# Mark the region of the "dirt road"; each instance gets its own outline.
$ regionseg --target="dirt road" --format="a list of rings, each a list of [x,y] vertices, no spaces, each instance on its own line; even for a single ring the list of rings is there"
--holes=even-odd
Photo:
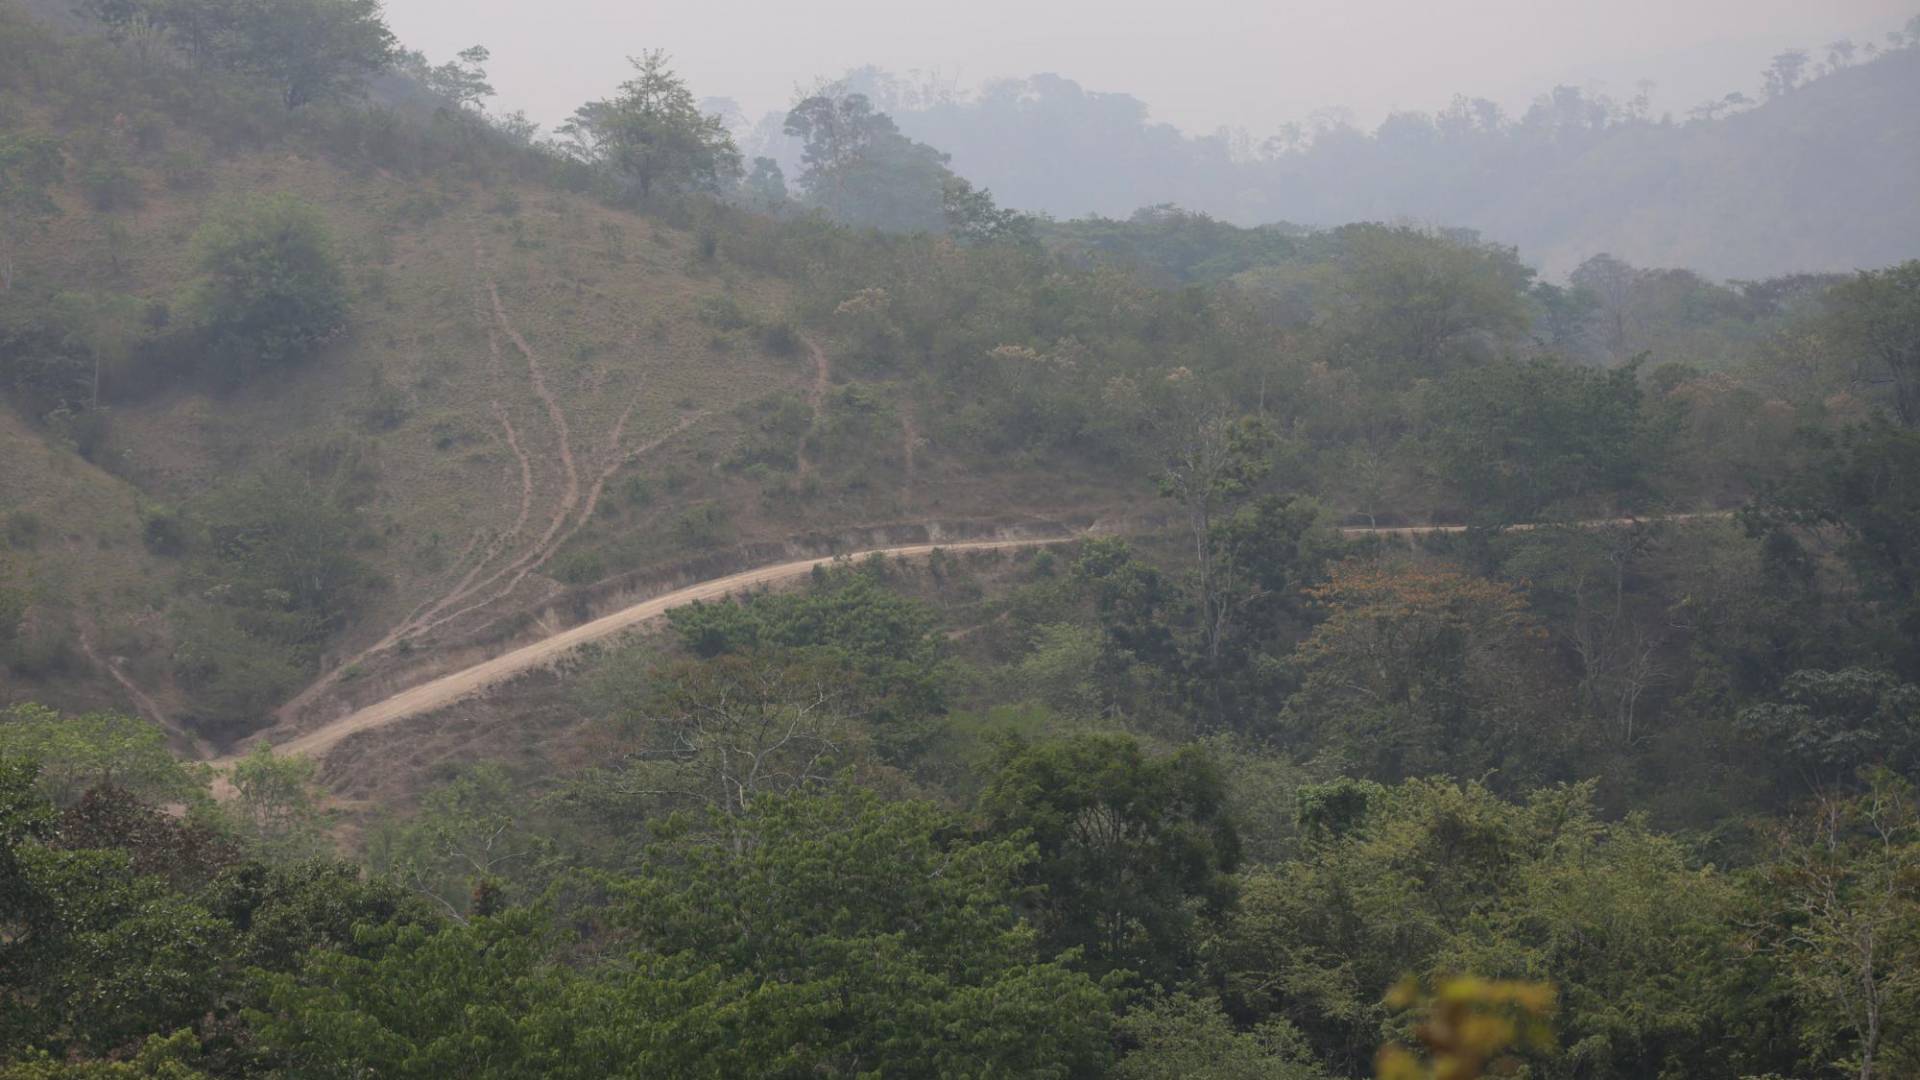
[[[670,609],[696,601],[716,599],[752,586],[772,584],[806,575],[816,567],[832,563],[836,557],[825,557],[765,566],[689,586],[628,607],[454,673],[426,682],[276,745],[277,753],[322,756],[347,737],[446,706],[550,661],[588,643],[601,640],[664,615]],[[905,558],[927,555],[936,549],[959,552],[1038,546],[1072,542],[1079,537],[1062,537],[909,545],[853,553],[852,559],[874,554]],[[1466,532],[1466,525],[1393,527],[1344,527],[1339,531],[1349,537],[1369,535],[1400,537]],[[1731,516],[1727,511],[1640,518],[1604,519],[1575,523],[1587,528],[1724,518]],[[1516,525],[1511,530],[1530,530],[1546,526]]]
[[[1520,523],[1501,526],[1504,532],[1528,532],[1559,527],[1575,527],[1583,529],[1601,529],[1649,524],[1732,519],[1735,511],[1700,512],[1584,520],[1565,523]],[[1364,536],[1411,537],[1441,534],[1459,534],[1468,532],[1472,527],[1467,525],[1447,525],[1401,526],[1349,526],[1338,529],[1343,536],[1355,538]]]
[[[349,736],[437,709],[546,663],[584,644],[600,640],[664,615],[669,610],[695,601],[716,599],[752,586],[778,583],[809,574],[816,567],[833,563],[836,557],[822,557],[762,567],[699,583],[628,607],[466,669],[416,686],[274,746],[276,753],[321,757]],[[855,560],[874,553],[899,558],[923,557],[937,549],[954,553],[1038,546],[1070,542],[1077,537],[1063,536],[1053,538],[1005,540],[913,545],[853,553]]]

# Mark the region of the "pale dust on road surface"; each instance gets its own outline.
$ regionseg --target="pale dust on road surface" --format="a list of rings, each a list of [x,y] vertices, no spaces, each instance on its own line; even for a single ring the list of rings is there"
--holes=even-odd
[[[603,639],[663,615],[670,609],[701,600],[717,599],[744,588],[792,579],[845,558],[857,559],[877,554],[897,558],[924,556],[936,550],[955,553],[1070,543],[1076,536],[1042,538],[913,545],[803,560],[761,567],[689,586],[622,609],[463,670],[426,682],[274,746],[275,754],[322,757],[341,741],[355,734],[440,708],[554,659],[582,645]],[[226,758],[215,765],[229,765],[235,758]]]

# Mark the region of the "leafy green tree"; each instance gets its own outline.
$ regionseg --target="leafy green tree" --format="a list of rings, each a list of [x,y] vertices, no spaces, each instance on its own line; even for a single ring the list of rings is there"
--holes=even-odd
[[[1468,970],[1491,977],[1550,981],[1561,988],[1564,1055],[1527,1062],[1533,1076],[1619,1078],[1712,1071],[1736,1058],[1740,1071],[1758,1073],[1781,1065],[1750,1047],[1728,1051],[1739,1039],[1743,988],[1735,888],[1729,879],[1691,865],[1682,846],[1634,821],[1608,826],[1592,810],[1592,784],[1534,790],[1520,803],[1503,800],[1481,785],[1419,779],[1391,788],[1349,782],[1302,790],[1301,852],[1287,861],[1246,875],[1241,899],[1209,954],[1235,1011],[1256,1018],[1278,1016],[1294,1023],[1336,1075],[1350,1075],[1370,1062],[1375,1047],[1394,1035],[1393,1018],[1378,989],[1408,972],[1427,977]],[[1750,1012],[1764,1019],[1766,995],[1756,990]]]
[[[936,645],[932,613],[923,605],[883,586],[884,564],[869,564],[858,567],[843,566],[818,572],[810,588],[795,592],[758,594],[740,603],[694,603],[671,610],[667,619],[683,643],[698,656],[711,657],[754,648],[829,648],[865,666],[925,662]]]
[[[169,1036],[150,1035],[132,1057],[121,1060],[75,1062],[58,1060],[43,1051],[30,1051],[12,1063],[0,1065],[0,1080],[208,1080],[209,1074],[199,1071],[191,1065],[200,1057],[200,1040],[193,1031],[184,1029]]]
[[[1783,684],[1779,700],[1751,706],[1740,713],[1739,724],[1746,734],[1793,767],[1815,791],[1848,782],[1870,766],[1882,766],[1904,774],[1920,766],[1920,688],[1882,671],[1849,667],[1838,671],[1804,670],[1793,673]]]
[[[1600,253],[1585,260],[1569,275],[1569,283],[1574,291],[1589,298],[1596,317],[1601,324],[1603,341],[1609,355],[1617,359],[1628,356],[1641,328],[1639,306],[1636,301],[1647,272],[1607,253]]]
[[[1765,870],[1765,900],[1772,920],[1761,936],[1806,1014],[1798,1029],[1809,1053],[1823,1066],[1868,1080],[1907,1075],[1920,1066],[1920,808],[1910,782],[1883,770],[1871,776],[1869,790],[1847,798],[1821,798],[1781,830],[1776,856]]]
[[[1237,831],[1227,811],[1225,785],[1217,766],[1197,746],[1154,757],[1130,736],[1094,735],[1034,744],[1010,739],[979,802],[991,828],[999,835],[1025,838],[1037,846],[1039,857],[1027,877],[1044,890],[1034,917],[1052,948],[1081,950],[1090,969],[1101,972],[1128,970],[1152,981],[1171,982],[1190,961],[1203,918],[1217,917],[1230,906],[1240,853]]]
[[[672,665],[656,673],[657,688],[650,700],[633,707],[623,722],[636,742],[621,772],[619,788],[630,795],[648,796],[666,808],[696,807],[713,812],[718,821],[735,822],[761,797],[815,787],[828,781],[838,769],[859,760],[863,733],[856,719],[861,706],[846,668],[816,653],[751,651]]]
[[[271,863],[250,859],[228,866],[199,894],[208,909],[238,931],[237,957],[248,968],[276,972],[298,971],[313,952],[323,949],[362,957],[377,951],[378,941],[364,941],[367,931],[382,927],[392,933],[417,924],[431,928],[442,924],[425,902],[390,878],[367,875],[360,865],[326,858]]]
[[[1791,48],[1775,55],[1767,69],[1763,72],[1764,88],[1767,97],[1774,98],[1790,93],[1801,85],[1810,60],[1809,51],[1799,48]]]
[[[658,49],[630,59],[636,75],[622,85],[614,98],[583,104],[560,130],[572,140],[568,149],[579,158],[602,169],[623,200],[646,200],[656,193],[717,189],[741,174],[741,157],[719,115],[702,115],[687,84],[669,67],[667,53]]]
[[[69,295],[36,297],[0,316],[0,379],[17,407],[41,419],[59,414],[76,415],[88,409],[94,399],[99,359],[91,347],[89,328],[82,320],[88,306],[71,302]]]
[[[361,949],[355,953],[323,951],[309,957],[300,973],[265,974],[245,1020],[264,1052],[283,1062],[286,1076],[315,1077],[348,1074],[425,1080],[457,1074],[488,1080],[535,1075],[569,1078],[635,1076],[618,1057],[654,1027],[640,1013],[634,1035],[623,1035],[608,1021],[612,1003],[561,967],[545,963],[545,929],[531,913],[519,912],[470,924],[369,926],[360,932]]]
[[[1141,1003],[1121,1018],[1117,1025],[1120,1035],[1134,1046],[1116,1065],[1113,1075],[1119,1080],[1320,1080],[1328,1075],[1317,1064],[1297,1032],[1282,1019],[1269,1019],[1250,1032],[1237,1030],[1215,1000],[1182,994]]]
[[[1193,554],[1194,591],[1198,600],[1202,659],[1211,678],[1216,720],[1222,707],[1220,685],[1225,647],[1238,622],[1239,608],[1245,602],[1236,545],[1224,545],[1216,522],[1248,499],[1271,468],[1272,431],[1254,418],[1233,418],[1210,411],[1176,418],[1167,435],[1166,466],[1158,478],[1161,494],[1177,500],[1185,513]]]
[[[531,827],[529,801],[501,765],[483,762],[422,795],[417,813],[403,822],[390,822],[369,840],[370,863],[375,870],[402,881],[455,917],[494,913],[500,906],[537,893],[553,870],[553,842]]]
[[[58,1061],[45,1051],[29,1051],[8,1065],[0,1065],[0,1080],[207,1080],[207,1074],[191,1066],[200,1056],[200,1037],[190,1030],[180,1030],[168,1036],[149,1036],[134,1055],[122,1061]]]
[[[1441,384],[1432,403],[1430,428],[1421,449],[1430,469],[1456,492],[1474,522],[1495,525],[1534,519],[1554,507],[1605,500],[1605,511],[1625,510],[1644,497],[1651,463],[1658,459],[1663,432],[1645,416],[1635,363],[1602,372],[1541,359],[1527,362],[1498,361],[1458,372]]]
[[[308,758],[275,756],[269,744],[261,742],[246,756],[233,764],[230,780],[237,794],[232,807],[241,831],[262,852],[272,858],[289,859],[318,854],[325,845],[323,821],[314,783],[316,764]]]
[[[21,132],[0,132],[0,291],[11,289],[17,277],[19,252],[44,222],[59,212],[51,198],[50,190],[63,175],[64,165],[59,143],[50,137]]]
[[[750,205],[765,211],[779,210],[788,203],[789,193],[783,170],[776,160],[763,156],[754,158],[742,184],[742,191]]]
[[[175,674],[192,693],[202,721],[246,732],[311,668],[321,648],[345,623],[379,581],[355,551],[363,531],[359,507],[372,474],[354,461],[350,446],[341,460],[311,464],[313,468],[273,467],[217,491],[200,506],[196,515],[204,529],[196,543],[192,574],[205,584],[202,601],[185,605],[175,618],[178,634],[173,660]]]
[[[1433,971],[1469,971],[1497,977],[1543,980],[1558,988],[1561,1054],[1535,1067],[1541,1076],[1626,1079],[1654,1075],[1694,1075],[1710,1063],[1740,1058],[1746,1072],[1784,1063],[1766,1058],[1769,1046],[1751,1036],[1772,1026],[1763,1004],[1765,979],[1745,953],[1736,928],[1742,912],[1734,882],[1725,876],[1693,865],[1683,843],[1654,833],[1639,819],[1600,826],[1588,805],[1570,807],[1574,820],[1558,828],[1552,848],[1533,848],[1482,918],[1465,924],[1430,962]]]
[[[247,615],[208,605],[184,605],[172,618],[177,638],[172,660],[173,673],[180,686],[191,695],[196,729],[207,735],[241,735],[251,732],[272,709],[297,690],[302,679],[310,674],[309,649],[289,646]]]
[[[277,87],[286,107],[291,111],[311,103],[359,96],[366,78],[385,70],[396,56],[395,38],[386,23],[379,0],[241,0],[231,8],[227,30],[213,39],[218,59],[227,66],[259,76]]]
[[[1325,615],[1294,657],[1302,674],[1302,688],[1288,703],[1285,720],[1301,757],[1316,755],[1339,771],[1390,781],[1435,772],[1473,776],[1497,768],[1505,785],[1555,775],[1565,750],[1564,703],[1556,699],[1542,632],[1517,589],[1444,566],[1351,560],[1333,566],[1325,583],[1308,590]]]
[[[1325,308],[1322,331],[1342,359],[1394,383],[1406,377],[1431,377],[1485,353],[1488,342],[1513,338],[1527,327],[1526,293],[1532,274],[1511,249],[1405,227],[1350,225],[1334,231],[1332,238],[1339,246],[1332,293]]]
[[[890,116],[875,109],[866,95],[829,93],[810,96],[791,108],[783,125],[786,134],[802,141],[803,170],[797,181],[810,203],[840,222],[896,232],[941,231],[946,227],[949,184],[953,178],[944,153],[904,136]]]
[[[1023,1076],[1081,1075],[1105,1060],[1108,998],[1090,979],[1049,955],[1015,911],[1029,854],[1018,840],[965,840],[949,816],[922,802],[884,803],[870,793],[848,788],[818,796],[764,798],[745,822],[754,838],[741,856],[702,842],[667,847],[652,863],[656,871],[614,886],[614,919],[645,949],[638,958],[708,967],[707,984],[752,976],[760,994],[777,994],[791,1004],[769,1019],[787,1028],[777,1065],[753,1071]]]
[[[1035,224],[1031,217],[1013,209],[997,207],[988,189],[976,189],[964,178],[955,176],[948,179],[943,189],[943,212],[948,233],[958,239],[970,243],[1032,243],[1036,241]]]
[[[298,974],[263,979],[264,1001],[248,1018],[263,1045],[303,1076],[348,1069],[384,1076],[570,1077],[884,1075],[1051,1077],[1092,1074],[1107,1056],[1108,996],[1086,977],[1042,956],[1013,909],[1024,852],[1017,843],[966,841],[950,817],[924,803],[882,804],[874,795],[847,789],[824,795],[763,798],[744,817],[753,841],[738,851],[705,842],[700,831],[664,839],[631,876],[600,875],[567,893],[589,904],[560,914],[599,932],[588,945],[616,960],[598,967],[560,962],[562,943],[538,911],[523,908],[464,924],[364,930],[354,951],[316,954]]]
[[[69,1048],[101,1053],[151,1033],[187,1027],[212,1007],[220,987],[223,959],[230,954],[232,930],[187,898],[169,892],[158,878],[136,876],[124,851],[70,850],[59,847],[51,804],[38,794],[33,765],[0,756],[0,1046],[64,1051]]]
[[[1556,645],[1578,665],[1574,694],[1591,725],[1588,746],[1632,753],[1663,734],[1648,722],[1658,716],[1657,687],[1669,677],[1662,669],[1664,649],[1674,633],[1667,608],[1673,599],[1649,584],[1674,536],[1672,527],[1656,522],[1601,528],[1573,525],[1507,532],[1498,539],[1503,579],[1526,582],[1529,604]],[[1695,582],[1696,596],[1708,596],[1704,581]],[[1692,550],[1702,556],[1713,549],[1703,545]]]
[[[0,556],[0,663],[4,663],[24,621],[29,603],[30,594],[12,559]]]
[[[753,652],[765,653],[760,661],[821,670],[837,666],[843,670],[834,699],[843,716],[861,715],[878,751],[893,760],[911,756],[947,703],[947,681],[931,612],[925,606],[883,586],[884,562],[822,572],[806,591],[759,595],[742,603],[692,604],[674,610],[667,617],[684,645],[702,658]],[[814,657],[779,656],[783,653],[815,653]]]
[[[246,0],[144,0],[147,17],[165,29],[194,67],[203,67],[217,60],[221,46],[227,43],[227,36],[236,32],[246,11]]]
[[[202,225],[193,239],[193,260],[203,276],[191,294],[189,305],[231,371],[250,372],[257,365],[269,366],[303,360],[345,329],[348,295],[325,222],[315,209],[289,194],[257,196],[223,208]]]
[[[222,828],[222,821],[203,803],[189,806],[187,815],[177,816],[119,786],[93,787],[60,813],[56,833],[58,846],[68,850],[115,849],[126,853],[133,874],[161,879],[178,892],[193,892],[241,860],[238,846]]]
[[[1244,730],[1268,716],[1292,687],[1293,677],[1284,659],[1310,623],[1303,599],[1305,586],[1319,577],[1328,555],[1339,545],[1336,536],[1320,527],[1320,507],[1308,499],[1265,493],[1213,521],[1209,546],[1214,568],[1206,577],[1216,595],[1212,605],[1218,639],[1214,673],[1223,716]]]
[[[1912,260],[1883,270],[1864,271],[1828,291],[1826,326],[1839,345],[1855,358],[1857,378],[1868,385],[1890,385],[1894,414],[1908,428],[1920,427],[1920,260]]]
[[[59,807],[71,806],[90,788],[112,786],[152,801],[180,801],[203,793],[205,779],[172,755],[163,732],[145,720],[105,711],[66,716],[45,706],[26,704],[0,711],[0,754],[37,763],[41,791]]]
[[[1859,609],[1883,635],[1879,642],[1898,672],[1910,680],[1920,676],[1920,584],[1920,431],[1878,420],[1831,435],[1810,432],[1811,448],[1807,463],[1765,489],[1744,514],[1750,531],[1767,538],[1769,545],[1807,557],[1797,530],[1809,527],[1831,527],[1838,531],[1841,551],[1861,587]]]
[[[1541,311],[1535,335],[1537,342],[1563,356],[1577,356],[1589,326],[1599,306],[1599,299],[1592,291],[1575,284],[1564,287],[1537,281],[1530,289],[1530,294]]]
[[[30,844],[43,844],[52,836],[56,822],[55,808],[37,791],[38,767],[33,761],[6,757],[0,759],[0,909],[6,913],[7,935],[0,942],[10,947],[19,941],[18,923],[33,901],[31,884],[26,877],[27,868],[23,861]]]
[[[1441,947],[1449,927],[1462,924],[1508,880],[1518,853],[1516,820],[1485,790],[1418,781],[1393,789],[1348,783],[1330,793],[1308,788],[1300,793],[1307,847],[1298,858],[1245,875],[1240,901],[1221,929],[1210,959],[1234,1009],[1256,1018],[1283,1016],[1308,1036],[1317,1054],[1338,1074],[1350,1075],[1370,1061],[1389,1015],[1379,991]]]
[[[103,384],[128,371],[149,337],[148,305],[132,295],[109,293],[62,292],[55,297],[52,306],[60,322],[69,328],[68,337],[92,368],[84,386],[74,386],[64,404],[75,411],[100,409]],[[82,444],[82,454],[91,458],[93,448]]]
[[[1155,677],[1158,690],[1179,690],[1184,680],[1185,661],[1175,629],[1183,616],[1187,600],[1177,582],[1135,555],[1124,539],[1096,538],[1084,542],[1073,572],[1073,582],[1088,591],[1105,641],[1100,668],[1104,705],[1111,710],[1119,705],[1118,691],[1139,668]]]
[[[1294,227],[1280,224],[1244,230],[1209,216],[1166,203],[1138,208],[1124,221],[1095,215],[1044,226],[1048,240],[1107,257],[1126,265],[1140,267],[1158,279],[1184,284],[1219,281],[1238,276],[1243,283],[1260,279],[1262,270],[1298,259],[1301,254]]]
[[[360,527],[354,478],[337,474],[317,477],[299,469],[268,469],[231,486],[208,501],[202,511],[212,571],[230,588],[229,602],[283,617],[282,639],[311,642],[339,629],[374,583],[369,567],[351,553]]]
[[[1065,715],[1094,716],[1100,711],[1102,696],[1096,684],[1102,652],[1103,636],[1098,628],[1069,623],[1047,623],[1034,628],[1032,649],[1020,663],[1015,673],[1019,691],[1029,700],[1039,702]]]
[[[425,69],[424,78],[429,88],[452,103],[457,110],[483,112],[485,99],[494,96],[495,90],[487,80],[485,66],[490,61],[490,50],[479,44],[458,52],[456,59],[435,67],[427,68],[423,59],[420,66]]]

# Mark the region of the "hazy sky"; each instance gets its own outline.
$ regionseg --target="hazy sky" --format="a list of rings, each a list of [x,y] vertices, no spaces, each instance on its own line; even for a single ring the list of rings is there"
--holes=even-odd
[[[1436,109],[1458,91],[1493,98],[1512,108],[1559,82],[1599,88],[1625,99],[1641,78],[1654,81],[1656,108],[1678,110],[1736,88],[1753,92],[1767,57],[1787,46],[1819,47],[1839,36],[1876,40],[1920,9],[1920,0],[1188,0],[675,0],[387,0],[390,21],[404,42],[439,61],[476,42],[490,47],[497,108],[521,108],[550,126],[584,100],[605,95],[626,75],[626,55],[665,47],[697,96],[731,96],[752,116],[787,104],[795,86],[869,62],[897,71],[936,71],[969,86],[997,77],[1056,71],[1092,89],[1130,92],[1150,105],[1154,117],[1203,133],[1222,125],[1245,126],[1257,137],[1325,106],[1346,106],[1367,126],[1395,108]]]

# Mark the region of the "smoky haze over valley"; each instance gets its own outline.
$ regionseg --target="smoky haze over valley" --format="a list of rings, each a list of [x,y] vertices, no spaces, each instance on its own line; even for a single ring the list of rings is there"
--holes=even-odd
[[[1413,0],[1204,1],[1172,7],[1143,0],[1024,3],[1008,0],[946,6],[855,0],[803,5],[737,0],[691,5],[582,0],[529,4],[506,0],[391,0],[386,7],[395,30],[407,44],[439,58],[480,40],[494,49],[492,72],[504,108],[518,108],[551,125],[625,75],[627,54],[666,48],[698,94],[732,97],[752,115],[790,105],[795,87],[860,66],[937,73],[963,87],[1050,71],[1093,90],[1129,94],[1149,104],[1153,118],[1194,134],[1241,126],[1258,138],[1323,109],[1351,109],[1356,122],[1370,128],[1394,110],[1442,108],[1455,93],[1489,97],[1514,111],[1554,84],[1602,87],[1625,98],[1643,78],[1655,82],[1655,108],[1681,110],[1735,88],[1755,92],[1767,57],[1791,45],[1819,48],[1840,37],[1874,41],[1914,12],[1906,0],[1691,0],[1679,4],[1648,0],[1483,0],[1465,5]]]
[[[576,107],[626,76],[628,54],[665,48],[707,108],[724,114],[746,156],[776,159],[789,177],[799,170],[799,141],[781,134],[783,115],[801,92],[837,78],[892,116],[905,134],[949,155],[949,166],[1012,208],[1069,219],[1092,214],[1123,219],[1144,207],[1168,204],[1243,226],[1285,223],[1321,228],[1369,218],[1475,229],[1555,276],[1599,252],[1731,278],[1894,262],[1920,232],[1920,202],[1906,193],[1920,166],[1920,129],[1908,104],[1920,94],[1920,63],[1913,55],[1863,71],[1912,13],[1904,1],[1607,3],[1433,5],[1413,2],[1252,4],[1205,0],[1171,20],[1162,4],[987,4],[936,10],[867,1],[801,8],[755,3],[640,8],[582,0],[543,5],[395,0],[389,14],[404,39],[437,60],[477,41],[492,45],[496,112],[520,109],[552,131]],[[1804,96],[1768,91],[1766,68],[1787,49],[1805,49]],[[1870,222],[1851,211],[1862,205],[1887,208]]]

